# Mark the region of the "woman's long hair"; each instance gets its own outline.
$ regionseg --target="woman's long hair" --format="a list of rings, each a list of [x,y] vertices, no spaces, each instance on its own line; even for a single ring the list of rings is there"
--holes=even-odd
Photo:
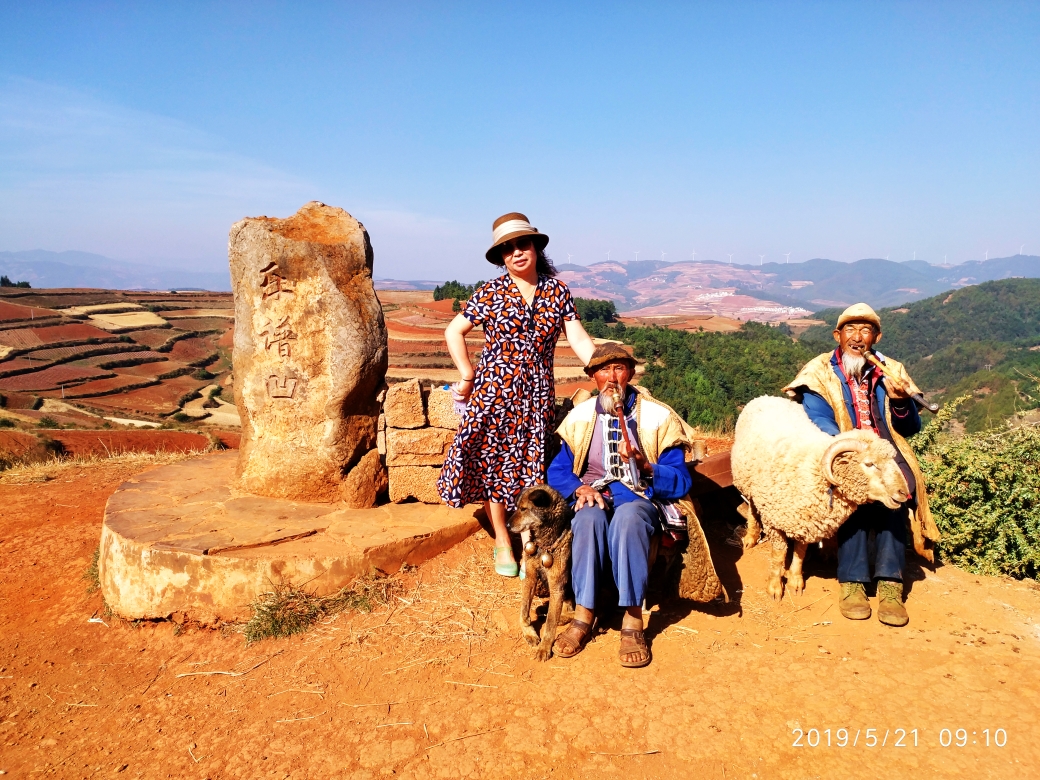
[[[551,259],[546,254],[543,248],[537,248],[537,256],[536,269],[538,274],[551,278],[557,276],[557,271]]]

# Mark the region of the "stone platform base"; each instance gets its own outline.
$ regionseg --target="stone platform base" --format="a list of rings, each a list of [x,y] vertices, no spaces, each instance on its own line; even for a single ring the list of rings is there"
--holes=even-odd
[[[120,486],[108,501],[103,525],[99,565],[103,596],[114,612],[125,619],[166,618],[177,612],[204,623],[248,618],[248,605],[275,583],[293,583],[320,594],[332,593],[374,569],[395,573],[404,563],[417,564],[454,546],[479,528],[475,506],[459,509],[421,504],[395,504],[364,510],[350,510],[336,504],[317,504],[252,496],[232,489],[238,452],[209,455],[142,473]]]

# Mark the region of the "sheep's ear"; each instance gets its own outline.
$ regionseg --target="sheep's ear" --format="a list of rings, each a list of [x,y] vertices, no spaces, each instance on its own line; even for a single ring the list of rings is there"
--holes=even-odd
[[[553,504],[553,496],[547,488],[543,487],[536,487],[530,489],[528,493],[528,498],[534,507],[543,509],[548,508]]]

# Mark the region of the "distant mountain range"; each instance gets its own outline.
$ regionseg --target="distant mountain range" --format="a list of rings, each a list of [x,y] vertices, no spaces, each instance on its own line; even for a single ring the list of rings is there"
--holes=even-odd
[[[932,265],[923,261],[893,262],[882,259],[864,259],[849,264],[820,258],[793,264],[736,265],[714,262],[607,262],[584,266],[563,263],[556,267],[576,296],[614,300],[620,312],[629,316],[714,315],[764,321],[791,320],[824,309],[864,301],[876,307],[896,306],[934,296],[944,291],[989,281],[1019,277],[1040,278],[1040,256],[1017,255],[950,266]],[[202,272],[185,268],[148,266],[118,261],[96,254],[75,251],[57,252],[33,250],[18,252],[0,252],[0,272],[14,281],[27,281],[34,287],[84,287],[118,289],[183,289],[230,290],[229,272]],[[377,290],[432,290],[440,281],[375,279]]]
[[[0,251],[0,274],[6,275],[13,281],[27,281],[35,288],[92,288],[138,290],[200,289],[214,291],[230,291],[230,275],[228,270],[219,273],[172,267],[159,267],[118,261],[97,254],[75,251],[54,252],[42,250],[31,250],[16,252]]]
[[[864,301],[876,307],[893,306],[918,300],[949,290],[987,281],[1018,277],[1040,277],[1040,256],[1018,255],[1011,257],[969,262],[954,266],[936,266],[919,260],[899,263],[881,259],[864,259],[849,264],[820,258],[794,264],[735,265],[713,262],[683,262],[645,261],[625,263],[607,262],[584,266],[561,264],[557,268],[576,296],[613,299],[622,313],[633,316],[712,313],[744,319],[771,320],[788,319],[826,308]],[[757,298],[757,306],[748,302]]]

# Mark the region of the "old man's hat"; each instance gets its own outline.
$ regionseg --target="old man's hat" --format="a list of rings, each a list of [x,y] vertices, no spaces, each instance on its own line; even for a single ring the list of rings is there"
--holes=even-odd
[[[500,266],[505,265],[499,247],[510,240],[524,236],[530,236],[538,249],[543,250],[549,241],[549,237],[532,226],[524,214],[516,212],[511,212],[496,219],[493,225],[492,245],[486,253],[486,259],[493,264]]]
[[[879,317],[869,305],[861,302],[848,307],[840,316],[837,322],[836,329],[841,330],[846,323],[853,322],[866,322],[872,324],[879,333],[881,330],[881,322]]]
[[[619,343],[607,341],[596,347],[588,364],[584,369],[587,375],[591,376],[597,370],[608,363],[616,361],[624,361],[628,363],[633,371],[639,362],[627,348]]]

